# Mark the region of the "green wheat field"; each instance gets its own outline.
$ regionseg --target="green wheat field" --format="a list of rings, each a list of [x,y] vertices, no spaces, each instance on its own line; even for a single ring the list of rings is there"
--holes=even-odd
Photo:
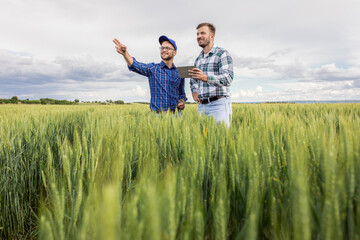
[[[229,129],[222,124],[216,124],[213,119],[197,115],[197,105],[188,105],[181,117],[165,114],[157,116],[149,112],[148,105],[101,105],[49,106],[0,105],[0,239],[86,239],[232,239],[360,239],[360,104],[233,104],[233,121]]]

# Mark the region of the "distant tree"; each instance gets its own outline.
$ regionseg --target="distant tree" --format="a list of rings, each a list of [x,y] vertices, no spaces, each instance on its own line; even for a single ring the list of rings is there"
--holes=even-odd
[[[120,100],[117,100],[113,103],[118,104],[124,104],[124,101]]]
[[[1,104],[5,104],[12,103],[11,99],[0,99],[0,102]]]
[[[41,104],[46,105],[47,104],[47,100],[43,98],[40,98],[40,100]]]
[[[30,99],[29,104],[41,104],[41,101],[39,100],[31,100]]]
[[[79,103],[80,102],[79,99],[75,99],[74,101],[75,103]]]
[[[18,97],[17,96],[13,96],[11,99],[11,102],[14,103],[18,103]]]

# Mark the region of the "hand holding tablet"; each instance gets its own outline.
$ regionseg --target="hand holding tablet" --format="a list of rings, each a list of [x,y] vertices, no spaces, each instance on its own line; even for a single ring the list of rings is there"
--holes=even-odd
[[[192,68],[196,68],[193,66],[184,66],[180,67],[177,67],[177,70],[180,76],[180,78],[191,78],[191,77],[188,71],[194,69]]]

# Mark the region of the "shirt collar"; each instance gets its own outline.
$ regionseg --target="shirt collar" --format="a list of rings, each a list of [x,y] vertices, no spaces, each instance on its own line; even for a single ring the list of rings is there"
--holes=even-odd
[[[165,67],[168,68],[166,64],[165,64],[162,60],[160,64],[163,69]],[[173,63],[171,68],[169,69],[175,68],[175,67],[174,63]]]
[[[202,52],[201,52],[204,58],[207,58],[205,57],[210,56],[214,54],[215,52],[215,50],[217,46],[214,44],[211,50],[206,54],[205,55],[203,49]]]

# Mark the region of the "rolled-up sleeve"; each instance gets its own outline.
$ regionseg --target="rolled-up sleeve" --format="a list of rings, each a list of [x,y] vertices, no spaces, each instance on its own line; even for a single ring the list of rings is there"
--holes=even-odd
[[[154,63],[151,63],[147,64],[139,62],[133,57],[133,63],[130,67],[129,65],[128,68],[129,70],[148,77],[151,75],[151,69],[154,68]]]
[[[191,78],[190,81],[190,88],[193,94],[194,92],[198,93],[200,92],[199,89],[199,85],[197,80],[193,78]]]

